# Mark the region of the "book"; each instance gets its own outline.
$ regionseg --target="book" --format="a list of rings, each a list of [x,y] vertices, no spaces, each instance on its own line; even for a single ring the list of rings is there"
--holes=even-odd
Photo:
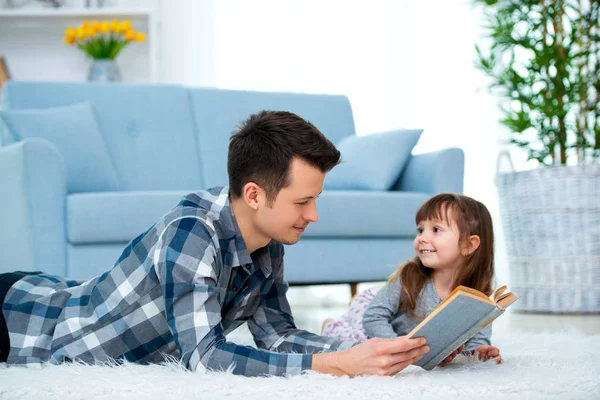
[[[507,287],[504,285],[497,289],[489,297],[480,291],[463,286],[458,286],[418,325],[406,336],[410,338],[425,337],[430,351],[414,364],[428,370],[432,369],[481,330],[504,313],[505,309],[519,298],[514,294],[506,291]]]

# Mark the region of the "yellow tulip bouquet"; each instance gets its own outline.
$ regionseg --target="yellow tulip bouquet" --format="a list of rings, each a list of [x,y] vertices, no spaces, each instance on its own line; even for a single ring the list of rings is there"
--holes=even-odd
[[[141,42],[146,39],[146,35],[141,32],[136,32],[128,19],[121,22],[114,20],[110,22],[106,21],[85,21],[79,26],[75,28],[71,27],[67,27],[65,31],[64,42],[69,45],[74,45],[85,53],[94,60],[114,60],[121,51],[131,42]]]

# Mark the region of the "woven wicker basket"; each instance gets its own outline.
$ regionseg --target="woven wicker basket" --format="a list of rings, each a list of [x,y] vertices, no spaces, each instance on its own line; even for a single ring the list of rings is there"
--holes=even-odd
[[[497,174],[496,183],[498,187],[500,211],[507,247],[511,290],[521,297],[511,308],[516,310],[563,313],[579,313],[600,312],[600,164],[589,165],[542,168],[529,171]]]

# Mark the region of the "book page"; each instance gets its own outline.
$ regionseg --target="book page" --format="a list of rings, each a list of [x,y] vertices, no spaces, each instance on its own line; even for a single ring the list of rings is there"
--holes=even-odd
[[[518,299],[518,296],[514,295],[514,294],[510,292],[500,297],[502,298],[498,300],[497,304],[499,308],[504,309]]]
[[[508,286],[504,285],[495,290],[490,297],[494,303],[498,303],[497,302],[506,290]]]
[[[491,297],[492,300],[499,308],[504,309],[509,305],[513,303],[518,297],[511,292],[505,292],[508,286],[504,285],[499,288],[495,290]]]
[[[458,290],[460,292],[474,296],[479,299],[483,301],[485,301],[491,304],[494,304],[493,300],[485,294],[475,289],[464,286],[459,286],[454,290]]]
[[[477,299],[485,301],[491,304],[493,304],[490,298],[483,293],[474,289],[464,286],[457,286],[436,308],[432,313],[433,315],[438,310],[442,308],[460,294],[468,295]]]

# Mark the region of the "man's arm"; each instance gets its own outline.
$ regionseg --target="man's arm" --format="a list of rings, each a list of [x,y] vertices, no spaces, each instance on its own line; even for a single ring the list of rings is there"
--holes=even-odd
[[[354,342],[345,342],[313,334],[296,328],[294,324],[286,294],[288,286],[283,277],[282,261],[278,268],[273,268],[274,282],[273,286],[252,319],[248,323],[250,330],[259,346],[279,351],[291,351],[309,353],[322,352],[312,355],[311,369],[320,372],[340,376],[377,375],[394,375],[422,357],[429,349],[425,344],[425,338],[409,339],[402,337],[396,337],[392,339],[372,339],[353,347]],[[340,350],[335,353],[330,350]]]
[[[368,340],[350,349],[337,352],[317,354],[313,355],[312,364],[312,370],[338,376],[349,376],[372,375],[393,376],[422,357],[429,350],[424,338],[407,339],[403,336],[392,339],[384,339],[376,338]]]
[[[225,339],[221,322],[221,307],[218,300],[219,294],[216,251],[213,241],[213,233],[199,219],[188,217],[171,223],[163,233],[154,255],[157,273],[163,292],[167,324],[179,349],[183,364],[191,370],[231,370],[232,373],[249,376],[297,374],[312,367],[312,359],[308,354],[280,354],[229,343]]]
[[[286,296],[289,287],[283,276],[283,247],[281,247],[281,256],[275,260],[273,266],[273,283],[271,288],[260,304],[252,319],[248,321],[248,326],[258,347],[279,352],[312,354],[321,352],[348,349],[356,343],[350,341],[342,341],[334,338],[321,336],[304,330],[297,329],[294,322],[290,306]]]

